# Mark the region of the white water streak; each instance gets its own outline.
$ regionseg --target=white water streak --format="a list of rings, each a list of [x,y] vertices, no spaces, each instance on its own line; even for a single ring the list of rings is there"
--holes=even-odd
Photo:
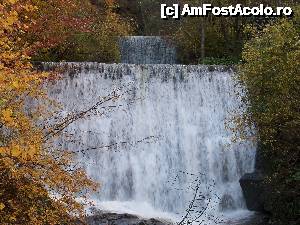
[[[182,215],[193,195],[193,191],[189,189],[195,177],[199,178],[201,182],[200,190],[207,198],[213,198],[213,203],[209,211],[216,214],[228,210],[239,210],[244,208],[244,202],[238,179],[245,173],[254,169],[255,147],[248,143],[231,143],[232,133],[224,128],[224,124],[231,111],[236,109],[240,102],[234,94],[233,72],[221,67],[211,68],[204,66],[157,65],[143,65],[82,63],[78,64],[67,64],[68,71],[65,78],[49,89],[49,95],[63,103],[66,111],[79,111],[87,108],[96,102],[99,96],[104,96],[111,90],[125,85],[127,89],[133,90],[115,104],[120,106],[102,117],[95,115],[77,121],[68,128],[68,132],[75,133],[74,138],[80,141],[73,143],[64,140],[64,147],[77,150],[106,145],[124,141],[131,143],[153,135],[160,138],[156,141],[148,143],[128,144],[119,145],[109,149],[102,148],[88,151],[80,155],[78,160],[82,163],[91,177],[101,183],[101,191],[93,197],[98,201],[121,202],[138,202],[142,204],[149,205],[157,211]],[[214,181],[216,186],[209,187]],[[226,203],[220,204],[222,198]],[[190,175],[186,173],[192,173],[197,176]],[[227,202],[223,199],[227,196]]]

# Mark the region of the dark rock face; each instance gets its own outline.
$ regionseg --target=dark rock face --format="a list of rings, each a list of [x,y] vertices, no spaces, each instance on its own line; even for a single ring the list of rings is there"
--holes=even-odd
[[[160,221],[156,219],[143,219],[138,217],[134,215],[127,214],[107,213],[106,213],[99,212],[94,215],[87,218],[87,224],[90,225],[169,225],[173,224],[167,221]]]
[[[255,211],[269,214],[271,210],[270,204],[270,196],[271,192],[270,191],[272,187],[268,186],[264,181],[267,175],[271,170],[270,165],[272,160],[268,154],[266,154],[264,149],[267,148],[260,142],[258,142],[256,154],[255,165],[255,172],[246,174],[240,179],[240,185],[242,189],[246,202],[247,208],[252,211]]]
[[[266,211],[264,205],[264,190],[263,181],[264,177],[260,172],[256,171],[257,172],[245,174],[240,180],[240,184],[245,198],[247,207],[248,209],[253,211],[264,212]]]

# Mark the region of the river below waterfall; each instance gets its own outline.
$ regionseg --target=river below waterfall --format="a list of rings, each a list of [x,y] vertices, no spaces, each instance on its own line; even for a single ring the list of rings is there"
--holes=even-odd
[[[248,215],[239,182],[242,175],[254,170],[255,148],[252,142],[232,143],[233,134],[225,128],[225,123],[241,104],[235,93],[234,73],[230,68],[206,66],[110,64],[92,63],[43,63],[44,71],[58,67],[64,68],[63,78],[48,87],[49,95],[63,105],[62,117],[71,113],[75,114],[92,108],[83,118],[74,121],[65,131],[68,137],[62,136],[57,144],[62,148],[79,152],[77,160],[92,178],[101,184],[100,191],[92,196],[97,208],[113,212],[135,214],[147,218],[165,218],[177,222],[185,218],[185,222],[192,221],[199,224],[202,220],[208,225]]]

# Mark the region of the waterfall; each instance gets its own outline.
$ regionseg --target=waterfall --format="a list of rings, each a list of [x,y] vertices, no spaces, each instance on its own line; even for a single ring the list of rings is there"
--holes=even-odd
[[[157,36],[132,36],[128,37],[123,37],[120,39],[121,63],[144,64],[175,64],[176,60],[176,53],[175,48],[172,44],[171,41]]]
[[[158,212],[182,216],[193,198],[198,184],[200,200],[194,207],[205,207],[209,201],[206,217],[210,217],[240,210],[245,208],[243,197],[238,179],[245,173],[254,170],[255,146],[249,142],[237,143],[232,142],[233,133],[225,128],[225,123],[230,117],[230,113],[241,105],[234,92],[235,88],[233,77],[234,73],[231,69],[220,66],[197,66],[145,64],[141,65],[127,64],[75,63],[44,63],[44,70],[59,66],[65,68],[63,79],[48,87],[49,95],[63,105],[64,114],[86,110],[95,104],[102,97],[115,90],[114,95],[120,95],[119,99],[99,105],[97,109],[70,125],[66,130],[75,141],[61,138],[60,143],[64,149],[79,151],[78,160],[92,178],[101,184],[100,192],[92,197],[102,206],[112,210],[120,208],[147,214],[151,210]]]

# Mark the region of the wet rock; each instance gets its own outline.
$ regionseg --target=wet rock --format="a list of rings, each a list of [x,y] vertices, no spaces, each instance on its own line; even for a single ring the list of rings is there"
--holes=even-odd
[[[87,224],[90,225],[170,225],[173,223],[166,221],[161,221],[157,219],[146,219],[140,218],[134,215],[128,214],[122,214],[103,212],[98,212],[93,215],[94,216],[89,216],[87,219]]]
[[[261,212],[265,212],[264,203],[264,189],[263,182],[264,176],[259,172],[255,172],[253,173],[248,173],[243,176],[240,180],[240,184],[244,195],[247,207],[249,210]]]

